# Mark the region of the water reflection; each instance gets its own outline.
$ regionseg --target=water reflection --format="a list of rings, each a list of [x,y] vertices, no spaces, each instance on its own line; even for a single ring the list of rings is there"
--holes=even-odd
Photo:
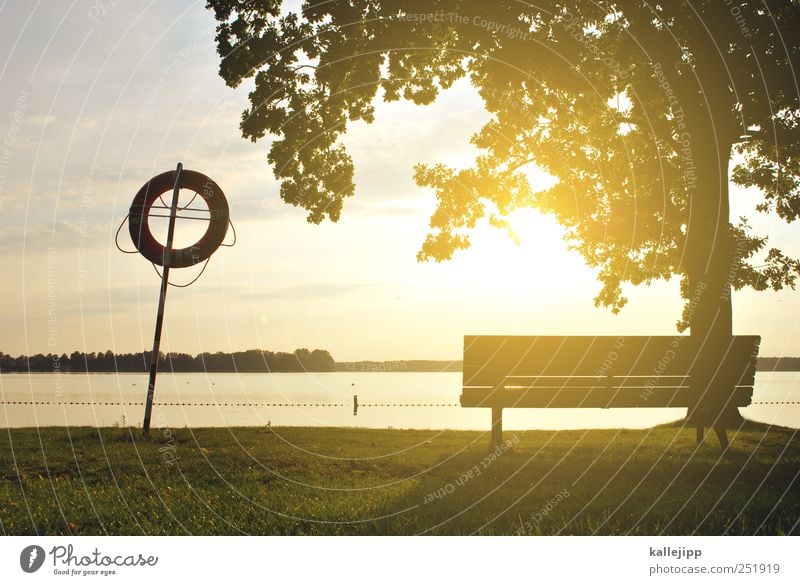
[[[490,416],[487,409],[467,409],[457,406],[461,385],[461,373],[365,373],[338,372],[332,373],[240,374],[217,373],[159,374],[153,420],[154,426],[168,427],[239,426],[352,426],[369,428],[460,429],[487,430]],[[141,374],[2,374],[0,380],[0,426],[15,427],[40,426],[141,426],[148,377]],[[683,417],[685,409],[507,409],[504,414],[505,428],[514,429],[645,428]],[[754,401],[800,401],[800,372],[761,372],[756,375]],[[790,405],[754,405],[742,410],[744,416],[752,420],[800,428],[800,404]],[[353,394],[358,394],[358,416],[353,416]]]

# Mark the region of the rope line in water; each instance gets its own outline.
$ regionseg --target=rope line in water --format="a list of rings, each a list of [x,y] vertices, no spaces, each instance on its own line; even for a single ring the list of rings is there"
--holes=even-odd
[[[222,406],[227,407],[345,407],[352,408],[352,404],[338,403],[273,403],[261,402],[257,403],[247,402],[240,403],[234,402],[195,402],[191,403],[177,402],[155,402],[154,404],[161,406],[204,407]],[[62,406],[72,405],[89,406],[142,406],[145,402],[124,402],[58,401],[0,401],[0,405],[39,405]],[[460,405],[456,403],[396,404],[392,403],[370,403],[368,404],[358,404],[359,408],[370,407],[455,407]]]
[[[457,403],[446,403],[406,404],[384,403],[386,404],[378,403],[359,403],[358,406],[360,408],[373,407],[454,407],[461,405]]]
[[[199,407],[298,407],[306,408],[313,407],[352,407],[352,403],[285,403],[249,402],[154,402],[160,406]],[[118,402],[102,401],[98,402],[86,401],[0,401],[0,405],[37,405],[60,406],[74,405],[85,406],[143,406],[145,402]],[[459,403],[359,403],[358,408],[396,408],[411,407],[415,408],[426,407],[460,407]],[[760,405],[800,405],[800,401],[755,401],[749,406]]]

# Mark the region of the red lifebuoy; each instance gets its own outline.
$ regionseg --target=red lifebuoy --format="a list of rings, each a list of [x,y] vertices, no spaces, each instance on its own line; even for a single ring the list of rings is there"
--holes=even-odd
[[[191,266],[207,259],[219,246],[226,236],[229,220],[229,207],[222,189],[211,179],[202,173],[182,169],[179,182],[180,189],[191,189],[204,199],[210,212],[210,219],[207,231],[194,245],[184,248],[172,249],[169,259],[169,267],[178,268]],[[166,248],[153,237],[148,222],[148,217],[152,205],[162,194],[173,191],[175,180],[175,171],[168,171],[153,178],[143,185],[136,195],[131,205],[129,215],[129,230],[132,241],[139,252],[153,263],[164,266],[166,259]]]

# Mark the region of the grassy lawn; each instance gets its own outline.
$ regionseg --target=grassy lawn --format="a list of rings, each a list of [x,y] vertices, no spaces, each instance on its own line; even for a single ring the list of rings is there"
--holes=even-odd
[[[800,437],[795,430],[748,423],[734,435],[730,451],[721,459],[713,435],[697,448],[693,431],[674,425],[645,430],[505,431],[508,449],[487,457],[488,434],[481,432],[304,428],[257,428],[154,430],[149,440],[142,440],[138,429],[54,428],[5,430],[0,435],[0,532],[7,534],[644,534],[800,534]]]

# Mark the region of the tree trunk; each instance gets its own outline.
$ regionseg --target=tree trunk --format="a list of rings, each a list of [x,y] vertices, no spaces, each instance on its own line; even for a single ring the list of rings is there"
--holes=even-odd
[[[727,405],[734,389],[722,365],[732,337],[732,319],[731,288],[735,265],[729,218],[728,168],[733,139],[723,139],[710,128],[706,117],[706,123],[698,125],[691,151],[694,156],[695,188],[690,191],[690,214],[687,229],[686,254],[686,273],[689,282],[688,319],[690,330],[690,340],[696,352],[696,361],[692,368],[692,384],[697,403],[688,411],[687,420],[699,428],[712,426],[718,430],[739,426],[742,419],[736,407]]]

